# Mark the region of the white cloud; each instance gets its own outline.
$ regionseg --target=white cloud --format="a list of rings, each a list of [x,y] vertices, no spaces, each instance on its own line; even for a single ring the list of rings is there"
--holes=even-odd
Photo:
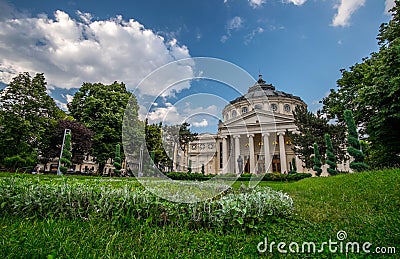
[[[251,7],[255,9],[255,8],[259,8],[260,7],[264,4],[265,4],[266,0],[248,0],[249,3]]]
[[[349,21],[353,13],[365,4],[365,0],[340,0],[340,4],[339,4],[334,7],[338,10],[336,15],[334,17],[332,23],[333,26],[349,26]]]
[[[386,0],[385,3],[385,13],[389,13],[389,10],[393,8],[395,5],[395,1],[393,0]]]
[[[264,32],[264,29],[261,27],[257,27],[256,29],[252,30],[253,31],[249,33],[249,34],[245,36],[245,42],[243,43],[247,44],[251,42],[254,37],[258,34],[260,34]]]
[[[236,31],[242,28],[243,27],[244,19],[239,16],[235,16],[227,22],[226,29],[227,27],[226,34],[221,37],[220,41],[223,43],[225,42],[231,37],[232,31]]]
[[[307,0],[284,0],[285,3],[293,3],[295,5],[299,6],[304,4]]]
[[[229,19],[227,26],[228,30],[237,30],[241,28],[243,24],[243,19],[241,17],[237,16],[233,17],[230,21]]]
[[[181,124],[182,122],[182,117],[179,113],[176,106],[175,106],[170,103],[166,103],[166,107],[159,107],[150,112],[148,112],[146,117],[147,117],[150,123],[154,123],[163,122],[163,124]]]
[[[191,124],[195,127],[207,127],[208,125],[208,121],[205,119],[204,119],[200,122],[194,122]]]
[[[134,89],[140,81],[157,68],[178,59],[190,57],[188,48],[180,43],[174,38],[167,40],[133,19],[125,20],[120,16],[106,20],[98,20],[94,21],[91,14],[77,11],[80,21],[74,20],[64,11],[55,11],[53,19],[43,14],[36,17],[20,16],[16,15],[12,18],[0,19],[0,72],[0,81],[7,83],[19,72],[43,72],[49,85],[65,88],[81,87],[82,82],[101,82],[107,84],[116,81],[123,81],[129,89]],[[151,83],[140,89],[140,94],[157,95],[166,87],[166,83],[173,83],[176,78],[188,77],[192,76],[193,70],[188,61],[175,64],[174,69],[169,69],[169,74],[157,75]],[[191,86],[189,84],[182,84],[174,91],[178,91]],[[168,90],[165,94],[171,94]]]

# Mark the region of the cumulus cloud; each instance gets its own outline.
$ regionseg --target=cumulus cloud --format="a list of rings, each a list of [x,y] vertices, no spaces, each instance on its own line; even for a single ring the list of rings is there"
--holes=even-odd
[[[170,103],[166,103],[166,107],[158,107],[152,111],[147,113],[146,117],[149,121],[150,123],[154,123],[163,122],[163,124],[180,124],[182,120],[182,118],[178,111],[177,107],[173,105]]]
[[[57,10],[52,18],[44,14],[34,17],[18,15],[0,20],[0,80],[5,83],[9,83],[16,73],[27,71],[32,73],[43,72],[49,84],[64,88],[80,87],[83,82],[101,82],[107,84],[116,81],[123,81],[129,89],[134,89],[140,81],[157,68],[178,59],[190,57],[189,50],[186,46],[180,44],[176,38],[166,39],[144,26],[134,19],[125,20],[121,15],[105,20],[94,20],[91,14],[77,11],[78,20],[73,19],[68,13]],[[140,88],[140,94],[155,95],[165,88],[165,82],[170,83],[175,79],[184,76],[190,77],[193,72],[192,67],[187,63],[177,63],[174,69],[169,69],[170,74],[158,75],[152,83],[151,88],[147,87]],[[174,91],[178,91],[191,86],[187,83]]]
[[[349,21],[353,13],[365,4],[365,0],[340,0],[340,3],[334,7],[338,10],[332,21],[332,25],[335,26],[349,26]]]
[[[395,5],[395,1],[393,0],[386,0],[385,3],[385,12],[388,13],[389,13],[389,10],[393,8]]]
[[[207,127],[209,125],[207,120],[205,119],[201,120],[203,121],[198,122],[194,122],[191,124],[195,127]]]
[[[255,9],[255,8],[259,8],[260,7],[264,4],[265,4],[266,0],[248,0],[249,3],[251,7]]]

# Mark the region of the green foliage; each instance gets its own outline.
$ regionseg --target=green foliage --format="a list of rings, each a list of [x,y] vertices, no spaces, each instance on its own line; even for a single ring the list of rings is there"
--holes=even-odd
[[[357,172],[362,171],[368,170],[368,166],[364,163],[364,159],[365,157],[361,150],[360,149],[360,143],[358,139],[358,135],[355,123],[352,114],[353,113],[349,110],[345,110],[344,115],[345,120],[347,125],[348,133],[348,146],[347,150],[348,152],[354,159],[355,160],[350,163],[350,168]]]
[[[199,134],[195,133],[194,133],[190,131],[190,124],[186,122],[185,122],[181,124],[179,130],[179,142],[181,150],[186,151],[186,148],[189,143],[194,141],[198,139],[197,135]]]
[[[284,217],[290,215],[293,210],[293,202],[290,196],[273,190],[267,187],[262,187],[251,189],[244,188],[234,192],[230,191],[224,193],[220,196],[199,203],[181,204],[164,200],[146,190],[137,187],[136,182],[134,186],[126,184],[119,188],[104,188],[100,182],[88,183],[65,180],[61,183],[55,179],[44,182],[39,182],[33,178],[1,178],[0,183],[0,203],[2,207],[0,215],[16,215],[22,217],[33,217],[44,218],[53,217],[75,219],[86,218],[87,220],[102,219],[120,223],[128,223],[134,221],[159,225],[170,225],[175,226],[184,223],[194,226],[201,226],[213,228],[222,228],[236,226],[241,226],[250,228],[269,221],[273,217]]]
[[[261,185],[267,185],[290,195],[294,199],[295,213],[282,219],[272,216],[250,229],[250,224],[240,225],[238,221],[235,226],[222,230],[217,227],[209,228],[194,224],[185,217],[174,223],[167,220],[167,225],[163,226],[158,225],[152,220],[117,217],[110,219],[77,217],[72,219],[61,217],[26,217],[8,215],[0,216],[2,244],[0,250],[0,258],[46,258],[49,254],[55,258],[93,258],[97,257],[120,258],[163,258],[167,257],[184,258],[257,258],[264,255],[268,258],[284,258],[287,254],[282,255],[276,249],[271,253],[260,255],[255,247],[268,236],[268,243],[313,241],[319,244],[334,239],[338,230],[345,230],[349,236],[346,240],[363,243],[376,240],[399,251],[398,234],[400,230],[400,220],[398,216],[398,206],[400,202],[400,170],[386,170],[344,175],[325,178],[311,178],[296,182],[262,182]],[[128,184],[131,189],[140,186],[125,178],[125,182],[83,177],[67,176],[67,184],[94,184],[105,189],[119,189]],[[327,252],[315,254],[291,253],[288,258],[316,257],[321,258],[376,258],[375,254],[345,254],[339,252],[334,254]],[[52,176],[43,175],[39,176],[23,175],[29,179],[48,183]],[[399,258],[397,254],[385,254],[385,258]],[[0,177],[10,177],[9,174],[0,173]],[[2,208],[10,208],[5,203]],[[51,183],[58,182],[52,179]],[[56,200],[60,198],[50,197]]]
[[[10,157],[6,157],[4,160],[4,165],[8,168],[14,170],[18,169],[16,168],[24,167],[26,163],[26,160],[22,158],[18,155],[17,155]]]
[[[313,146],[314,148],[314,163],[313,170],[316,171],[316,176],[320,176],[322,172],[321,165],[322,167],[320,152],[319,154],[318,144],[316,143],[315,142]]]
[[[163,128],[162,123],[156,124],[148,124],[148,120],[146,118],[145,123],[145,136],[147,150],[150,154],[151,161],[153,162],[147,161],[147,168],[151,168],[153,163],[160,171],[164,171],[164,167],[171,168],[172,166],[172,161],[166,152],[164,148],[162,134],[162,130]]]
[[[288,175],[279,173],[268,173],[263,176],[262,181],[296,181],[307,178],[313,176],[308,173],[293,173]],[[216,176],[217,175],[210,174],[206,175],[199,173],[172,172],[166,174],[166,176],[174,180],[181,180],[202,181],[206,181]],[[254,180],[259,180],[259,178],[250,179],[255,175],[251,174],[242,174],[238,179],[235,174],[226,174],[224,175],[218,175],[219,179],[235,181],[241,181],[239,182]]]
[[[377,37],[378,41],[379,49],[378,53],[372,53],[370,57],[363,59],[362,63],[353,65],[348,70],[341,70],[342,76],[337,82],[337,90],[332,89],[329,95],[322,101],[324,105],[323,109],[327,114],[329,118],[336,118],[343,123],[344,119],[344,113],[345,109],[352,110],[356,124],[360,129],[360,134],[366,134],[370,150],[368,159],[375,167],[388,167],[400,165],[400,28],[399,24],[400,18],[400,5],[398,0],[395,6],[391,11],[392,19],[387,23],[383,23],[380,27],[379,33]],[[361,164],[357,164],[357,170],[363,170],[364,166]]]
[[[73,121],[69,119],[64,120],[59,120],[54,130],[49,137],[49,142],[53,144],[42,153],[42,161],[45,162],[49,161],[51,159],[59,156],[63,138],[65,129],[71,129],[71,134],[75,137],[71,141],[71,147],[72,153],[71,162],[75,164],[79,164],[83,162],[85,156],[91,153],[91,149],[92,139],[94,132],[86,127],[82,124],[76,121]]]
[[[26,160],[26,158],[32,158],[31,153],[33,152],[37,153],[34,159],[37,163],[37,154],[41,155],[51,144],[48,140],[48,136],[54,128],[56,121],[64,117],[66,114],[59,109],[52,98],[46,93],[46,82],[43,74],[36,74],[33,78],[26,72],[20,74],[11,80],[9,84],[2,92],[0,96],[0,151],[0,163],[1,165],[6,157],[10,157],[19,156]]]
[[[114,170],[113,170],[116,175],[120,175],[121,171],[119,170],[122,168],[121,163],[121,161],[120,146],[118,143],[116,146],[114,162],[113,164],[115,168]]]
[[[336,163],[336,157],[335,157],[333,148],[330,136],[329,134],[325,134],[326,150],[326,156],[327,154],[326,162],[329,166],[329,168],[327,170],[330,175],[335,175],[339,172],[336,171],[337,166]]]
[[[99,165],[99,170],[101,173],[107,160],[114,157],[114,147],[122,142],[122,129],[125,110],[132,94],[128,92],[124,83],[120,83],[114,82],[113,84],[107,85],[99,83],[84,83],[77,93],[74,96],[72,102],[68,104],[68,108],[72,117],[84,125],[95,133],[92,142],[92,153]],[[137,106],[131,104],[129,108],[133,109],[132,113],[137,115]],[[137,129],[134,126],[133,130]],[[131,100],[135,100],[133,97]]]
[[[316,114],[314,114],[308,111],[306,107],[301,106],[297,106],[293,113],[295,121],[294,122],[298,129],[299,133],[294,133],[288,132],[289,135],[294,145],[293,149],[295,153],[303,162],[306,168],[312,168],[314,164],[312,157],[314,153],[313,144],[317,143],[320,148],[320,152],[321,156],[324,156],[326,152],[324,134],[331,134],[332,142],[335,151],[335,155],[339,161],[343,161],[345,158],[345,152],[340,148],[345,142],[345,132],[343,126],[340,124],[334,124],[328,123],[328,118],[327,120],[319,110]]]

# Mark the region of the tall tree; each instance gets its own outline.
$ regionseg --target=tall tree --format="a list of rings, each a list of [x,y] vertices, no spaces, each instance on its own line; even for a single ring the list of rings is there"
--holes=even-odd
[[[78,122],[82,123],[88,128],[95,132],[92,143],[92,153],[99,165],[99,172],[103,172],[106,161],[114,157],[114,147],[122,142],[122,128],[125,109],[132,94],[128,92],[124,83],[119,83],[115,82],[107,86],[101,83],[84,83],[78,92],[74,96],[72,102],[68,104],[68,108],[72,117],[76,119]]]
[[[198,139],[198,134],[190,131],[190,124],[186,122],[185,122],[181,124],[179,130],[179,140],[181,151],[182,149],[185,153],[186,151],[186,149],[189,143]]]
[[[29,73],[25,72],[13,78],[9,85],[0,93],[0,151],[0,163],[2,163],[6,157],[19,156],[24,159],[33,160],[37,161],[39,155],[42,155],[43,151],[49,147],[48,136],[55,126],[57,121],[65,117],[65,113],[59,109],[52,98],[46,92],[46,83],[44,75],[39,73],[32,78]]]
[[[336,167],[337,169],[336,161],[336,157],[335,157],[333,148],[330,135],[329,134],[325,134],[326,152],[326,164],[330,165],[329,166],[329,168],[327,170],[330,175],[332,175],[332,176],[337,174]]]
[[[148,120],[146,118],[145,124],[146,146],[149,153],[150,154],[154,164],[160,171],[164,171],[165,168],[171,168],[172,164],[172,160],[167,154],[163,144],[162,131],[162,123],[156,124],[148,124]]]
[[[370,152],[370,156],[368,160],[373,162],[374,166],[378,167],[387,166],[395,166],[400,164],[400,50],[400,2],[396,0],[394,8],[391,10],[392,14],[392,19],[387,23],[383,23],[380,28],[378,36],[379,53],[372,53],[369,58],[364,58],[360,64],[356,64],[347,71],[342,69],[342,78],[337,81],[338,90],[331,90],[329,95],[321,101],[324,105],[323,110],[328,114],[329,118],[336,118],[343,123],[344,119],[343,114],[346,109],[352,110],[355,122],[359,128],[362,135],[366,133],[365,137],[369,144]]]
[[[350,168],[354,170],[355,171],[363,171],[369,168],[368,167],[364,162],[364,158],[366,158],[360,149],[361,147],[355,123],[352,114],[353,113],[349,110],[345,110],[344,113],[344,117],[346,121],[348,133],[348,146],[347,150],[348,152],[354,159],[355,160],[350,163]]]
[[[326,152],[324,134],[329,133],[332,137],[332,143],[334,147],[336,157],[338,161],[342,161],[346,159],[346,155],[344,150],[345,136],[345,132],[343,126],[340,124],[333,124],[329,123],[328,119],[324,117],[322,113],[319,111],[315,114],[308,111],[306,107],[297,106],[293,112],[294,118],[294,122],[298,129],[298,133],[292,133],[288,132],[289,137],[291,138],[294,145],[293,149],[294,151],[304,163],[306,168],[312,168],[314,164],[312,156],[314,152],[313,144],[316,143],[320,148],[320,153],[323,157]]]

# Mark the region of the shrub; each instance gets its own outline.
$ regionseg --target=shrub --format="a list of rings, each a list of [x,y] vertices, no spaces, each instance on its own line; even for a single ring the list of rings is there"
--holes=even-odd
[[[114,162],[113,164],[115,168],[114,170],[113,170],[116,175],[120,175],[121,171],[119,170],[122,168],[121,163],[120,146],[118,143],[116,146]]]
[[[347,150],[348,152],[354,159],[355,160],[350,163],[350,168],[357,172],[366,170],[369,168],[364,162],[365,155],[364,157],[364,155],[360,149],[360,143],[358,139],[358,135],[356,127],[352,113],[350,110],[344,110],[344,115],[348,131],[348,146]]]
[[[33,217],[46,218],[50,217],[67,218],[81,218],[86,220],[99,219],[125,224],[141,221],[148,223],[166,225],[190,225],[194,227],[203,226],[219,228],[237,226],[252,228],[261,223],[266,222],[272,217],[283,217],[289,215],[293,210],[293,201],[289,195],[275,191],[267,187],[260,187],[253,189],[243,188],[235,192],[228,191],[213,199],[209,199],[203,202],[193,203],[176,203],[164,200],[144,189],[127,184],[117,187],[110,188],[99,181],[88,182],[68,181],[65,177],[61,183],[56,178],[45,182],[39,182],[39,178],[5,177],[0,180],[0,215],[15,215],[21,217]]]
[[[327,148],[326,151],[327,157],[326,162],[329,166],[329,168],[327,170],[330,175],[337,175],[338,173],[336,170],[336,157],[335,157],[333,148],[330,136],[329,134],[325,134],[324,137],[325,137],[326,147]]]

